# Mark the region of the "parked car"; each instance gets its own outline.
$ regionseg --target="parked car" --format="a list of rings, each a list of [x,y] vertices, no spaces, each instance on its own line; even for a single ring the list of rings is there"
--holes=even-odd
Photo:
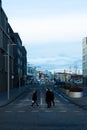
[[[78,84],[82,84],[82,80],[75,80],[74,83]]]

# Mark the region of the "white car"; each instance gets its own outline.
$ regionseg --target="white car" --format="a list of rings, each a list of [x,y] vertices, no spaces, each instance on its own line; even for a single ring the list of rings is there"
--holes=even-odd
[[[82,84],[82,80],[78,80],[74,81],[74,82],[78,84]]]

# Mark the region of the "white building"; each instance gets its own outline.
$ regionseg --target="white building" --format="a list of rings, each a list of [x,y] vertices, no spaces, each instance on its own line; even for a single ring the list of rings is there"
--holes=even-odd
[[[86,83],[87,85],[87,37],[84,37],[82,41],[82,70],[84,79],[84,83]]]

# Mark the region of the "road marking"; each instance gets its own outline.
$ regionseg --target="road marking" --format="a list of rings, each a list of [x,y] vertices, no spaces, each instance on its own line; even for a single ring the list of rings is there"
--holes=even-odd
[[[45,112],[54,112],[51,110],[45,110]]]
[[[11,111],[4,111],[7,112],[13,112]]]
[[[28,101],[28,102],[32,100],[30,99],[23,99],[25,100],[20,100],[20,102],[24,102]]]
[[[68,112],[64,110],[60,110],[62,111],[58,111],[61,112]]]
[[[46,110],[46,108],[43,108],[39,110],[31,110],[31,112],[35,113],[36,112],[40,112],[38,111],[43,110],[45,112],[49,112],[47,113],[54,112],[54,110]],[[57,112],[65,113],[69,111],[66,110],[58,110]],[[16,112],[23,113],[27,111],[19,110],[21,111],[18,111]],[[76,110],[78,111],[74,111],[72,112],[78,113],[82,111]],[[10,113],[14,111],[5,111],[6,113]],[[57,110],[57,109],[56,108],[56,110]]]
[[[17,111],[21,113],[26,112],[24,111]]]
[[[73,111],[76,112],[81,112],[79,111]]]
[[[54,101],[59,103],[61,101],[57,100],[54,100]]]
[[[42,91],[41,93],[40,104],[41,106],[43,104],[42,101],[43,103],[42,98]]]
[[[33,110],[30,112],[39,112],[39,110]]]

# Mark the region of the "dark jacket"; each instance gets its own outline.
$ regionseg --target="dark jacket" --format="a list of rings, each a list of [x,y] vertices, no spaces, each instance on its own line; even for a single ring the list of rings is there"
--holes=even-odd
[[[54,95],[53,91],[50,91],[50,99],[53,100],[54,100]]]
[[[45,101],[48,103],[50,100],[50,95],[51,97],[50,92],[50,90],[47,90],[46,93],[46,97]]]
[[[32,96],[32,100],[35,101],[37,100],[37,92],[35,91]]]

